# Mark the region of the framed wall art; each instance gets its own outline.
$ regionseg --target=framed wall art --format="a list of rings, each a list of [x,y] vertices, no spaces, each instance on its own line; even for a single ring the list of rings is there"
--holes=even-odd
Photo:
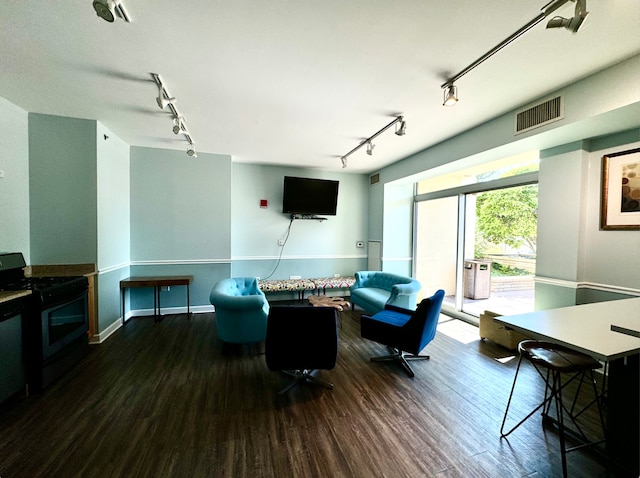
[[[640,230],[640,148],[604,155],[602,165],[601,223],[601,230]]]

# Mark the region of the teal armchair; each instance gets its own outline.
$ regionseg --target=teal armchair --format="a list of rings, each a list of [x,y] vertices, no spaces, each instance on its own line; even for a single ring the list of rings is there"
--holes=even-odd
[[[265,341],[269,305],[265,295],[259,288],[257,278],[247,277],[223,279],[214,285],[210,294],[210,301],[215,309],[216,324],[219,338],[224,342],[231,343],[249,343]]]
[[[386,305],[392,305],[406,309],[415,310],[417,301],[417,296],[421,288],[420,282],[413,278],[380,271],[360,271],[355,273],[355,282],[350,289],[350,299],[352,306],[357,305],[370,314],[374,314],[384,310]]]

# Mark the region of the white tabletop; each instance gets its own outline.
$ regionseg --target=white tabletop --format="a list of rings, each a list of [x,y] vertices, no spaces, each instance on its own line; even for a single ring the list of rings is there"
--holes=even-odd
[[[634,330],[640,330],[640,298],[633,298],[538,311],[525,314],[495,317],[496,321],[504,324],[535,339],[542,339],[565,345],[575,350],[586,353],[599,360],[609,361],[634,354],[640,353],[640,338],[610,330],[613,325]]]

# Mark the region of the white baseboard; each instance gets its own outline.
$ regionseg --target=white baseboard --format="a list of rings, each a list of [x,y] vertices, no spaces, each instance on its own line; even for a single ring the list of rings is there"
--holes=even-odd
[[[91,344],[99,344],[103,342],[117,330],[122,327],[123,323],[121,318],[115,321],[108,327],[100,333],[90,337],[89,342]]]

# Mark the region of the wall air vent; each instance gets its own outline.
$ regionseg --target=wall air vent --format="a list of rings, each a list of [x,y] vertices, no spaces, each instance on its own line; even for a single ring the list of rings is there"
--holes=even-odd
[[[564,105],[563,96],[559,95],[520,111],[516,112],[515,123],[515,134],[519,134],[544,125],[560,120],[564,118]]]
[[[378,173],[376,173],[370,176],[370,186],[374,185],[380,182],[380,174]]]

